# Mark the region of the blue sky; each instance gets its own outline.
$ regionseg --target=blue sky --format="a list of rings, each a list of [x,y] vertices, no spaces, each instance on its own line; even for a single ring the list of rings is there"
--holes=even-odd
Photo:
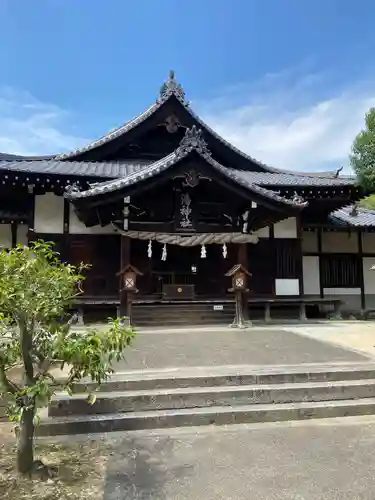
[[[222,135],[253,156],[275,166],[300,170],[318,170],[346,164],[352,140],[361,127],[365,111],[375,103],[375,61],[373,57],[375,4],[372,0],[209,0],[174,1],[170,0],[32,0],[0,0],[0,151],[27,154],[59,153],[84,144],[140,113],[154,101],[160,86],[172,67],[196,110]]]

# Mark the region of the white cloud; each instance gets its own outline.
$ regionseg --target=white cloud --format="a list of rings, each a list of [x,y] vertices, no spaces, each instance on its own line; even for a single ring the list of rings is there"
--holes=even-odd
[[[204,101],[193,103],[193,108],[200,113],[203,119],[221,135],[240,149],[261,161],[276,167],[295,170],[320,170],[337,168],[343,165],[348,168],[348,157],[354,137],[363,126],[365,113],[375,102],[374,80],[370,78],[341,87],[325,74],[313,72],[306,66],[264,76],[260,81],[234,84],[218,93],[215,97]],[[53,154],[68,151],[86,144],[91,141],[72,131],[72,115],[55,105],[41,102],[28,93],[0,87],[0,152],[28,155]]]
[[[55,154],[73,149],[87,143],[88,139],[76,136],[66,131],[70,117],[68,113],[57,106],[39,101],[27,92],[21,92],[8,88],[0,88],[0,152],[24,155],[32,155]]]
[[[321,75],[308,74],[301,77],[284,72],[279,75],[268,75],[260,82],[250,86],[242,85],[209,102],[197,103],[206,122],[221,135],[240,149],[255,158],[272,166],[294,170],[308,170],[317,171],[345,166],[345,171],[349,169],[348,155],[355,136],[363,126],[365,113],[371,106],[375,106],[375,91],[372,87],[373,81],[357,82],[345,88],[332,84]]]

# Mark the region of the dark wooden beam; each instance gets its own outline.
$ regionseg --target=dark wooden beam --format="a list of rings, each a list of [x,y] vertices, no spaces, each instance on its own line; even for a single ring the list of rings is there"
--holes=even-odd
[[[274,239],[274,224],[270,224],[269,227],[269,237],[270,239]]]
[[[249,269],[248,254],[248,247],[246,243],[242,243],[244,244],[238,244],[238,254],[237,256],[238,260],[238,264],[240,264],[247,270]],[[242,312],[244,321],[248,321],[249,319],[248,302],[248,293],[243,293],[243,299],[241,302]],[[251,276],[249,280],[251,286]]]
[[[319,282],[320,294],[320,298],[324,298],[324,292],[322,280],[322,266],[321,262],[322,246],[322,230],[318,228],[317,238],[317,242],[319,258]]]
[[[11,225],[11,234],[12,248],[15,248],[17,245],[17,234],[18,224],[17,222],[13,222]]]
[[[296,227],[297,231],[298,247],[299,252],[297,265],[299,270],[298,274],[299,286],[299,295],[303,297],[304,291],[303,266],[303,262],[302,241],[302,232],[301,217],[299,216],[300,217],[296,217]]]
[[[63,216],[63,235],[62,254],[61,256],[63,260],[67,261],[69,258],[69,251],[70,243],[69,239],[70,227],[70,205],[67,199],[65,198],[64,197]]]
[[[34,239],[34,235],[35,215],[35,197],[34,192],[28,194],[29,200],[29,204],[30,208],[28,222],[28,231],[27,235],[28,239],[28,243]]]

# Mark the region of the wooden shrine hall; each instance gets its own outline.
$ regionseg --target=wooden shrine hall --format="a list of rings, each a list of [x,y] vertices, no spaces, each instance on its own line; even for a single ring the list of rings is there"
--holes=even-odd
[[[280,170],[261,163],[239,150],[217,134],[192,109],[172,71],[153,104],[139,116],[101,138],[77,150],[53,156],[26,157],[0,153],[0,244],[5,248],[36,239],[54,241],[61,258],[74,264],[81,262],[91,264],[77,306],[93,319],[113,313],[119,306],[121,314],[130,313],[135,324],[202,323],[226,322],[235,315],[240,323],[255,316],[260,307],[265,320],[270,320],[272,310],[294,308],[303,320],[310,314],[322,314],[325,310],[364,311],[370,307],[375,288],[375,281],[367,270],[375,263],[374,217],[354,204],[364,195],[355,179],[336,172],[308,173]],[[236,288],[240,276],[229,272],[234,269],[243,274],[242,288]]]

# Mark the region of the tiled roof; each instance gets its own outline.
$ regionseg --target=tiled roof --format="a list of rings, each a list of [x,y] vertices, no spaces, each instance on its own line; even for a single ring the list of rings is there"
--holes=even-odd
[[[0,170],[5,170],[28,173],[54,175],[65,175],[89,177],[96,177],[100,179],[108,178],[113,179],[120,178],[124,178],[134,173],[139,172],[147,166],[151,165],[153,162],[132,160],[117,162],[91,162],[69,161],[60,161],[52,159],[38,160],[0,160]],[[297,186],[301,187],[326,186],[336,186],[355,185],[356,181],[354,177],[334,177],[321,174],[315,174],[287,173],[255,172],[227,169],[232,171],[234,175],[242,179],[247,182],[254,183],[263,186]],[[164,161],[167,157],[159,161]]]
[[[327,176],[320,174],[312,174],[308,173],[304,174],[300,173],[285,173],[281,171],[273,173],[267,172],[253,172],[236,170],[232,170],[237,176],[257,184],[264,186],[314,186],[334,186],[355,185],[356,181],[355,177],[344,176],[335,178],[336,177]]]
[[[329,221],[335,225],[346,226],[348,225],[354,227],[362,228],[375,226],[375,211],[367,209],[360,207],[354,207],[353,205],[344,207],[331,213],[329,217]]]
[[[15,209],[7,208],[0,208],[0,219],[4,219],[16,221],[27,221],[28,219],[28,215],[27,210],[23,211]]]
[[[12,161],[0,159],[0,170],[7,170],[17,172],[40,174],[92,177],[105,178],[112,178],[124,177],[142,169],[148,162],[133,161],[111,162],[90,162],[68,161],[58,161],[53,159],[41,160],[14,160]]]
[[[298,207],[302,206],[300,201],[295,200],[282,197],[272,190],[268,190],[254,183],[245,176],[237,175],[238,171],[234,171],[222,165],[213,159],[202,136],[202,132],[194,127],[187,131],[179,147],[172,153],[166,157],[143,168],[139,171],[133,173],[124,178],[97,184],[88,190],[82,191],[72,188],[66,193],[66,197],[70,200],[74,200],[87,198],[117,191],[152,177],[168,169],[186,157],[193,151],[200,155],[205,161],[215,169],[245,188],[254,193],[282,204]]]

